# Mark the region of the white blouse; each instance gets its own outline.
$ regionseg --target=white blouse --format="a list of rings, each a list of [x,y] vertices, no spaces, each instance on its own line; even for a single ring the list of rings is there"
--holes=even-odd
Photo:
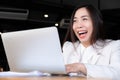
[[[101,42],[102,41],[98,41],[95,43],[99,44],[97,45],[91,46],[90,46],[86,48],[79,42],[74,43],[74,44],[70,42],[68,42],[68,41],[64,43],[63,48],[63,55],[65,64],[68,64],[75,63],[79,62],[84,64],[87,70],[87,77],[93,77],[108,78],[112,78],[114,80],[120,80],[120,52],[120,40],[115,40],[117,41],[111,40],[106,40],[106,43],[105,44]],[[102,45],[104,44],[104,46],[102,47],[98,46],[98,45]]]

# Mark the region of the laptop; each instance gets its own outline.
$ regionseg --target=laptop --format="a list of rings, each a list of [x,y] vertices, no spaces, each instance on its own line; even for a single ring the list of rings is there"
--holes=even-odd
[[[52,26],[53,27],[48,27],[35,29],[23,30],[19,31],[15,31],[3,33],[1,35],[6,55],[10,69],[10,71],[20,72],[24,72],[37,71],[35,70],[42,72],[54,74],[63,74],[67,73],[65,71],[64,61],[63,59],[62,52],[60,42],[58,31],[56,27]]]

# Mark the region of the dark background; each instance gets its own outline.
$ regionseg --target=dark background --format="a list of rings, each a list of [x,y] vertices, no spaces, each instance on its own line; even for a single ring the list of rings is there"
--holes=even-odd
[[[63,19],[67,19],[69,20],[73,10],[76,6],[84,3],[88,3],[92,4],[102,12],[105,30],[106,33],[105,34],[106,38],[113,39],[120,39],[120,18],[120,4],[119,6],[120,1],[118,0],[0,0],[0,28],[0,32],[4,32],[15,31],[31,29],[38,28],[54,26],[55,23],[58,23],[59,25],[60,26],[57,26],[59,33],[61,44],[65,36],[67,30],[68,24],[66,25],[60,25],[62,18]],[[4,68],[4,71],[8,71],[9,69],[3,46],[2,41],[0,41],[0,66]],[[24,19],[22,19],[16,15],[13,16],[13,14],[11,15],[8,13],[12,11],[14,13],[18,13],[23,16],[23,14],[26,14],[26,11],[30,11],[29,12]],[[44,18],[43,15],[45,14],[49,14],[49,16],[48,18]],[[5,13],[3,17],[3,15],[1,12],[3,12],[7,13],[7,17],[9,15],[7,18]]]

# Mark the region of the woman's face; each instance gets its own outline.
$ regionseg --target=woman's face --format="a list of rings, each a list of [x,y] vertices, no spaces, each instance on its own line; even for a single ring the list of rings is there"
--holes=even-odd
[[[89,13],[86,8],[81,8],[77,10],[74,16],[73,21],[73,30],[75,34],[80,41],[83,45],[88,46],[90,45],[90,41],[93,30],[93,27],[92,20]]]

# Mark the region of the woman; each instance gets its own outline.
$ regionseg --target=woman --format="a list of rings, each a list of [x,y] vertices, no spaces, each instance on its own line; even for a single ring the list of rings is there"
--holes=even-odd
[[[111,40],[104,39],[103,32],[103,23],[101,15],[99,11],[91,5],[83,5],[78,7],[74,10],[74,11],[71,18],[71,25],[69,29],[66,37],[65,42],[63,45],[63,54],[66,66],[66,70],[70,75],[74,75],[71,73],[76,73],[77,75],[81,75],[89,77],[94,77],[107,78],[111,78],[117,80],[119,79],[120,73],[120,41],[118,40],[115,41]]]

